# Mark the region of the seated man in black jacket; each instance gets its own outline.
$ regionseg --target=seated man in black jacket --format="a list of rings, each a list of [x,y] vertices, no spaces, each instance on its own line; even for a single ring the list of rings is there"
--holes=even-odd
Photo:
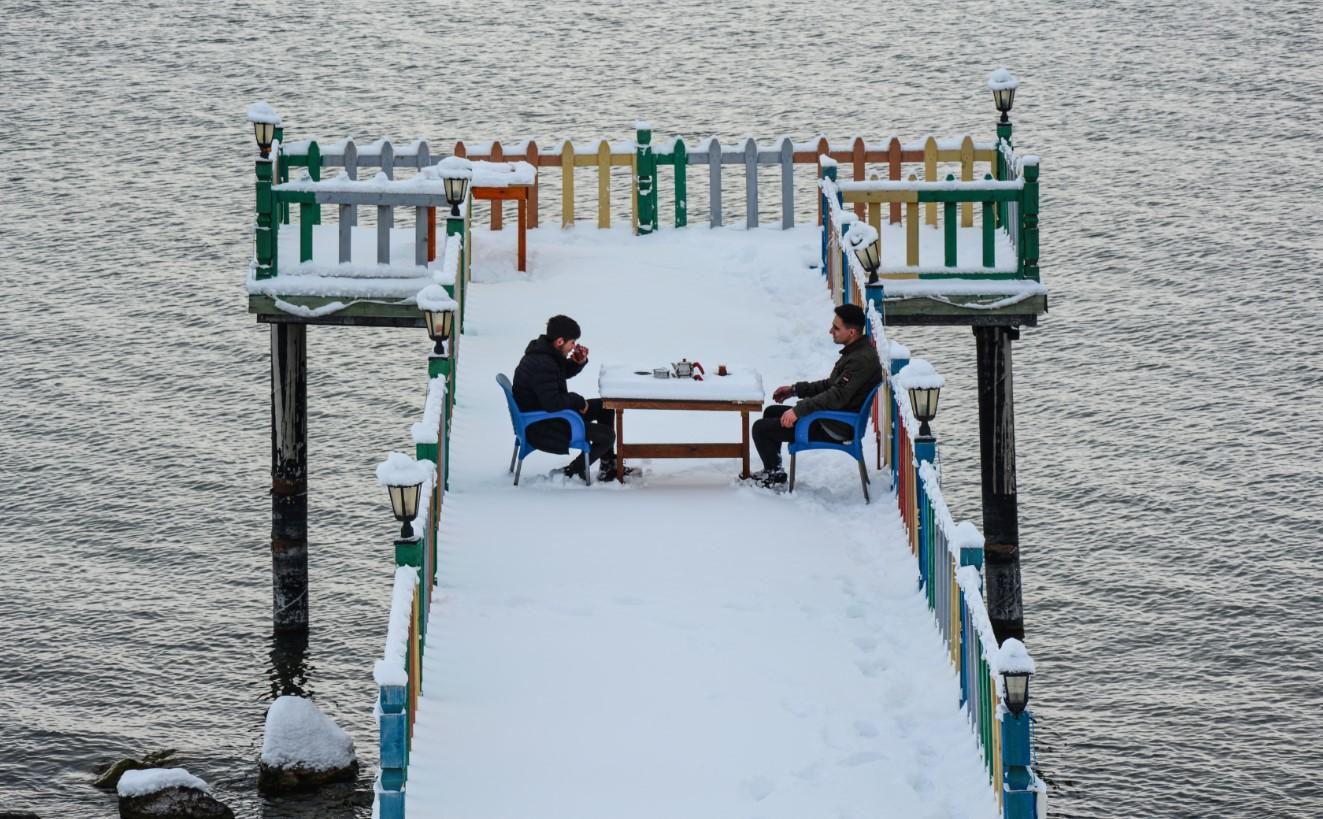
[[[584,415],[586,437],[590,446],[590,462],[601,460],[599,480],[614,479],[616,466],[614,452],[614,412],[603,408],[601,399],[589,399],[568,390],[567,380],[579,374],[587,364],[589,349],[577,343],[581,333],[578,323],[570,317],[557,315],[549,319],[545,334],[530,342],[514,373],[512,394],[521,411],[577,411]],[[565,420],[551,419],[531,424],[526,431],[528,439],[537,449],[558,454],[568,453],[571,434],[569,425]],[[586,478],[584,458],[581,453],[563,472],[566,476]]]
[[[776,388],[772,399],[778,403],[765,409],[764,416],[752,424],[752,438],[765,468],[751,477],[765,487],[786,483],[787,477],[781,466],[781,444],[793,441],[795,426],[799,418],[821,410],[858,412],[869,392],[882,381],[882,367],[875,348],[864,334],[865,316],[859,305],[847,304],[837,307],[829,332],[834,342],[843,346],[838,360],[828,378],[820,381],[804,381]],[[854,430],[840,422],[827,420],[813,423],[808,433],[809,440],[845,442],[851,439]],[[794,395],[800,399],[793,408],[779,403]]]

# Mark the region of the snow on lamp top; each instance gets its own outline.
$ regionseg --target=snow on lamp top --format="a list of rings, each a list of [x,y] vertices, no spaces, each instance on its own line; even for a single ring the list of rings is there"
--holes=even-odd
[[[435,167],[438,175],[442,177],[461,178],[471,178],[473,171],[473,163],[466,158],[454,156],[443,158]]]
[[[431,478],[436,465],[426,460],[418,461],[406,454],[395,452],[388,455],[386,459],[377,466],[376,473],[379,484],[386,486],[411,486],[420,484]]]
[[[989,76],[987,82],[987,86],[991,91],[1008,90],[1013,90],[1018,88],[1019,80],[1006,68],[1000,68],[993,71]]]
[[[432,284],[419,291],[415,298],[417,304],[420,309],[426,311],[455,311],[458,307],[457,303],[450,297],[441,285]]]
[[[851,250],[857,251],[878,240],[878,233],[868,222],[857,221],[852,223],[845,239]]]
[[[914,358],[906,366],[901,369],[894,379],[897,386],[903,389],[929,389],[940,388],[944,386],[944,379],[927,360],[920,358]]]
[[[248,106],[247,111],[247,120],[253,123],[259,123],[270,124],[280,128],[283,124],[280,115],[266,101],[257,101]]]
[[[1035,665],[1025,646],[1019,639],[1009,638],[1001,646],[997,655],[997,666],[1001,672],[1010,673],[1035,673]]]

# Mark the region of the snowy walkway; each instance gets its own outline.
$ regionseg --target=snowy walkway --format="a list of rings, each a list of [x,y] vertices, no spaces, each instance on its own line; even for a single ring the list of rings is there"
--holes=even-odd
[[[990,818],[998,813],[972,735],[958,707],[958,684],[916,585],[916,570],[882,476],[874,472],[875,503],[864,506],[853,461],[832,452],[802,457],[796,494],[784,497],[737,484],[738,461],[642,461],[643,474],[629,485],[581,485],[545,476],[569,456],[530,455],[517,489],[506,474],[512,436],[495,372],[509,372],[550,314],[563,311],[581,322],[592,363],[570,388],[595,396],[598,365],[616,363],[652,368],[680,358],[759,369],[768,390],[797,378],[825,376],[837,354],[827,335],[832,305],[818,275],[805,269],[817,252],[817,229],[743,231],[697,227],[644,239],[616,230],[531,231],[529,276],[513,272],[513,235],[479,234],[452,443],[451,489],[442,518],[440,580],[432,615],[408,786],[408,816],[456,819],[835,819],[866,816]],[[629,440],[738,440],[738,418],[726,413],[639,413],[625,416]]]

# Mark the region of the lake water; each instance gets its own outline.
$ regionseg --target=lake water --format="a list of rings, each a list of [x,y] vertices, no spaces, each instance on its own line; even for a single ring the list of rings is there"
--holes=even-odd
[[[1040,670],[1033,695],[1053,816],[1323,816],[1317,749],[1323,664],[1318,538],[1323,518],[1322,210],[1316,168],[1323,99],[1323,14],[1314,2],[1220,3],[1084,2],[877,5],[588,3],[540,7],[504,0],[392,6],[363,2],[0,2],[0,119],[6,164],[0,230],[5,301],[0,330],[0,810],[33,810],[45,817],[107,817],[115,800],[89,787],[90,769],[116,756],[169,747],[243,816],[368,816],[351,792],[304,802],[265,803],[254,792],[265,704],[283,688],[309,693],[355,737],[367,769],[376,763],[370,666],[384,636],[391,523],[371,469],[420,411],[418,339],[408,331],[314,328],[309,332],[311,629],[305,653],[270,638],[268,333],[245,313],[253,145],[243,108],[264,97],[285,115],[290,135],[427,137],[437,153],[457,138],[628,138],[635,117],[650,118],[658,135],[868,138],[992,133],[994,114],[983,77],[1005,64],[1023,79],[1014,114],[1018,147],[1043,155],[1042,267],[1053,311],[1014,346],[1026,630]],[[958,516],[979,517],[974,342],[968,329],[896,331],[948,375],[940,418],[945,491]],[[730,189],[726,219],[740,223],[742,200]]]

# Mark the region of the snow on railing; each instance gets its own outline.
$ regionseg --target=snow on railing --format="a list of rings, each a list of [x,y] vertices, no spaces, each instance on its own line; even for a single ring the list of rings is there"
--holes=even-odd
[[[885,389],[880,393],[888,403],[882,434],[886,437],[893,489],[912,552],[918,564],[920,583],[960,680],[962,702],[980,747],[990,780],[1006,818],[1045,814],[1045,790],[1031,767],[1030,717],[1013,715],[1002,705],[1005,696],[1003,672],[1032,668],[1032,660],[1021,644],[1016,646],[1015,668],[1006,667],[1006,655],[998,646],[983,596],[983,537],[970,521],[956,523],[943,496],[936,461],[936,440],[919,436],[919,423],[908,402],[907,381],[939,379],[923,359],[911,359],[907,351],[881,337],[879,347],[886,346]],[[1025,753],[1003,753],[1006,741]],[[1012,787],[1011,782],[1029,782],[1027,787]]]
[[[383,658],[374,665],[374,678],[380,689],[377,713],[379,719],[381,770],[374,788],[377,802],[375,814],[383,819],[404,819],[411,737],[423,678],[423,663],[433,590],[437,578],[439,525],[446,492],[450,423],[453,412],[453,395],[462,309],[455,312],[456,321],[446,356],[433,355],[429,359],[429,379],[421,419],[410,426],[410,436],[414,443],[416,465],[427,469],[411,530],[420,535],[412,540],[396,540],[395,547],[396,572]],[[394,456],[398,462],[408,463],[408,456]],[[447,263],[453,264],[457,259],[447,256]]]

